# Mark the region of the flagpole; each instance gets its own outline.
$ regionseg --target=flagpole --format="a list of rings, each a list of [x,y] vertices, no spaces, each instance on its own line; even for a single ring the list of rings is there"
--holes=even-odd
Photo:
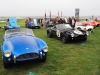
[[[51,18],[51,10],[50,12],[50,20]]]
[[[46,9],[45,11],[45,21],[46,19]]]
[[[61,12],[61,19],[62,17],[62,10]]]

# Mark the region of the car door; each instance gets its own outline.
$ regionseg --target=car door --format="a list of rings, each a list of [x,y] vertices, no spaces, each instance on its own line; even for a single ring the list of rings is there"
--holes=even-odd
[[[55,38],[56,36],[56,34],[57,28],[52,27],[54,28],[52,28],[52,33]]]

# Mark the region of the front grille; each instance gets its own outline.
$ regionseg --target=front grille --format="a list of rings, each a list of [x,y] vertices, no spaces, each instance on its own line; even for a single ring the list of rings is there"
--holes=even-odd
[[[23,54],[17,57],[16,59],[19,60],[23,60],[28,59],[37,58],[39,55],[36,53],[26,53],[28,54]]]
[[[79,35],[79,36],[74,39],[78,41],[79,41],[87,37],[84,35]]]

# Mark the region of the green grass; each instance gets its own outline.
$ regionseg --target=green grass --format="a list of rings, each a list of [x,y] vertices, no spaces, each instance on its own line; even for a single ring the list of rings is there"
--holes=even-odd
[[[86,42],[72,43],[64,44],[60,41],[56,39],[52,38],[48,38],[46,33],[46,29],[33,29],[33,31],[36,37],[38,37],[44,40],[48,45],[49,49],[47,59],[47,61],[43,63],[35,61],[28,62],[23,64],[15,65],[10,68],[6,69],[3,68],[2,59],[3,58],[0,58],[0,75],[24,75],[28,73],[29,72],[36,72],[37,74],[38,75],[100,75],[100,40],[99,42],[100,38],[100,27],[98,27],[93,31],[95,32],[89,35],[87,40]],[[18,20],[18,24],[22,27],[26,27],[24,25],[24,21],[26,20]],[[2,29],[0,29],[0,36],[1,36],[0,40],[0,44],[2,43],[2,39],[4,32],[4,30]],[[0,25],[4,25],[4,23],[0,23]],[[0,52],[0,57],[1,57],[1,53]]]

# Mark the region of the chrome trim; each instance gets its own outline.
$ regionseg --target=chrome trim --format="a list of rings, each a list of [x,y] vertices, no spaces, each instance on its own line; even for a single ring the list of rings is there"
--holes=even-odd
[[[14,54],[14,58],[13,59],[15,64],[16,62],[16,56]]]
[[[11,58],[8,58],[8,61],[11,61]]]
[[[42,52],[40,52],[40,57],[42,60]]]
[[[7,58],[9,58],[11,55],[11,51],[9,50],[7,50],[4,52],[4,56]],[[9,52],[9,56],[7,56],[8,54]]]

